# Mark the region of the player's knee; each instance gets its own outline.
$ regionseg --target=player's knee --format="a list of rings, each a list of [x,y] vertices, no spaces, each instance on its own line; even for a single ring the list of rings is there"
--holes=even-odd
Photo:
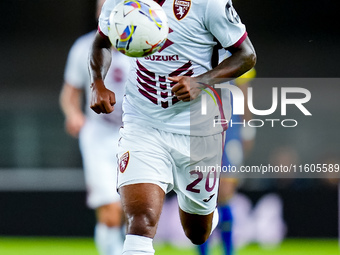
[[[196,245],[200,245],[204,243],[209,237],[210,236],[210,232],[205,229],[199,229],[201,230],[196,229],[192,229],[190,230],[185,230],[185,233],[186,235],[192,243]]]
[[[139,235],[148,235],[151,233],[155,232],[157,226],[158,220],[158,219],[157,215],[151,212],[142,212],[144,213],[139,213],[134,215],[130,215],[127,217],[128,231],[128,232],[133,233]]]

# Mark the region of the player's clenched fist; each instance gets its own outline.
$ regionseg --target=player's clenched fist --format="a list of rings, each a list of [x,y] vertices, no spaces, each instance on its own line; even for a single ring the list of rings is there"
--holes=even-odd
[[[99,114],[100,113],[111,113],[114,109],[114,105],[116,102],[115,96],[114,92],[111,91],[106,88],[103,82],[104,81],[98,80],[91,84],[91,89],[92,89],[90,106],[92,110]]]
[[[196,99],[200,93],[202,85],[198,84],[195,78],[186,76],[174,76],[167,78],[171,81],[177,83],[172,87],[172,91],[174,94],[178,99],[186,102],[192,100]]]

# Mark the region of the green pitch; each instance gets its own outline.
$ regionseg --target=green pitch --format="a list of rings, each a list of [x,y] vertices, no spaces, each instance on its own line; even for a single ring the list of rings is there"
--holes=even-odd
[[[97,255],[97,254],[92,238],[10,238],[0,237],[0,254],[3,255]],[[299,239],[295,240],[285,240],[281,245],[281,246],[274,249],[263,249],[256,245],[250,245],[241,249],[236,252],[236,255],[318,255],[340,255],[339,248],[337,240],[332,239],[328,240],[316,239]],[[179,249],[169,245],[155,245],[156,255],[197,255],[195,248]],[[220,246],[214,247],[211,255],[222,255]]]

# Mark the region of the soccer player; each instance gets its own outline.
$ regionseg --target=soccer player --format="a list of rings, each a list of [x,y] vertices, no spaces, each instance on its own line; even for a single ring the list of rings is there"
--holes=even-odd
[[[238,170],[243,162],[244,156],[249,154],[253,146],[256,132],[256,128],[249,127],[246,123],[243,127],[243,121],[248,121],[252,115],[247,106],[245,104],[245,113],[243,116],[239,115],[232,115],[231,120],[234,124],[234,125],[228,127],[226,134],[225,146],[222,158],[222,165],[227,167],[230,166],[236,166]],[[228,177],[228,172],[221,174],[218,198],[219,223],[217,227],[220,229],[221,239],[225,255],[233,255],[232,231],[233,219],[232,211],[229,204],[230,199],[233,197],[238,185],[238,180],[235,178]],[[255,77],[256,73],[255,69],[252,69],[235,80],[235,86],[238,86],[242,90],[243,94],[246,98],[248,88],[251,80]],[[200,255],[209,255],[209,238],[206,242],[198,247]]]
[[[172,188],[177,194],[181,222],[186,236],[195,244],[201,244],[207,240],[218,220],[216,205],[218,186],[218,174],[214,171],[203,172],[196,169],[221,164],[222,150],[222,125],[213,125],[215,119],[222,118],[222,114],[214,104],[215,99],[206,95],[212,95],[214,84],[228,81],[243,74],[255,65],[256,55],[245,29],[230,0],[198,0],[193,2],[188,0],[180,1],[163,0],[158,2],[162,6],[168,17],[170,31],[167,41],[159,52],[155,54],[163,57],[131,59],[132,67],[127,83],[123,104],[124,112],[123,116],[124,128],[120,129],[118,187],[127,224],[127,233],[123,250],[123,255],[149,255],[154,254],[152,241],[155,234],[165,195]],[[92,45],[89,63],[92,90],[91,107],[96,113],[109,113],[113,111],[116,100],[115,93],[107,88],[104,79],[111,60],[111,44],[108,38],[108,18],[112,10],[121,0],[106,0],[99,19],[99,30]],[[233,55],[212,69],[212,53],[217,41]],[[201,114],[201,96],[204,94],[210,114]]]
[[[114,90],[117,96],[117,100],[114,113],[106,115],[96,115],[88,106],[83,112],[82,101],[84,93],[86,100],[86,105],[89,105],[90,93],[90,78],[87,65],[89,51],[91,44],[94,39],[96,30],[80,37],[74,44],[70,50],[65,69],[64,78],[64,84],[60,96],[60,102],[61,108],[65,116],[65,126],[68,133],[75,137],[79,136],[79,140],[83,163],[87,192],[87,205],[96,211],[97,223],[95,230],[95,243],[101,255],[114,255],[121,254],[123,243],[123,235],[121,229],[121,223],[122,213],[119,196],[116,189],[117,173],[117,160],[116,155],[118,147],[119,129],[122,124],[122,112],[121,105],[124,92],[124,86],[130,65],[127,57],[116,51],[112,51],[112,55],[116,62],[113,62],[107,75],[105,81],[108,87]],[[103,2],[103,0],[98,0],[97,5],[97,16],[98,18]]]

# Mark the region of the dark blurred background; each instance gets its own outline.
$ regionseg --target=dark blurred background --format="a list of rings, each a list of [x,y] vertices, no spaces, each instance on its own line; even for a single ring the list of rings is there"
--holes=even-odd
[[[0,7],[0,208],[0,235],[58,235],[91,236],[95,220],[92,212],[85,207],[85,195],[78,142],[65,134],[63,124],[63,117],[58,104],[58,98],[63,80],[63,71],[69,49],[76,38],[89,31],[96,28],[95,12],[95,0],[0,0]],[[313,78],[312,99],[309,105],[313,111],[313,116],[309,118],[301,118],[301,113],[291,115],[301,119],[301,125],[295,129],[271,128],[266,127],[258,129],[254,151],[246,161],[248,165],[270,162],[271,153],[283,146],[296,153],[300,163],[315,163],[323,157],[330,157],[339,163],[340,143],[337,127],[340,123],[339,116],[339,77],[338,63],[340,56],[340,36],[339,7],[337,1],[308,1],[234,0],[234,4],[242,20],[246,24],[248,33],[257,51],[258,59],[256,69],[258,78]],[[254,203],[265,193],[274,191],[280,194],[284,202],[284,217],[288,226],[288,237],[336,237],[338,229],[338,197],[336,184],[328,184],[322,180],[298,179],[292,184],[277,185],[272,181],[256,179],[245,184],[240,190],[250,197]],[[322,94],[321,100],[316,99],[317,94]],[[308,83],[300,86],[308,89]],[[326,80],[327,86],[322,87]]]

